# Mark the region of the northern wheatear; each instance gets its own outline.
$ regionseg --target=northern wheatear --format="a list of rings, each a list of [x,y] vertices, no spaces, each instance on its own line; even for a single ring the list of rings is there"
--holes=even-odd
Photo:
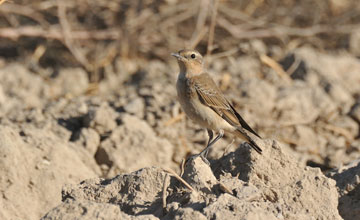
[[[209,139],[206,148],[199,154],[202,158],[206,158],[209,149],[214,143],[223,137],[224,131],[229,132],[246,141],[259,153],[261,154],[262,150],[250,136],[249,133],[261,138],[245,121],[225,97],[210,76],[204,69],[203,58],[199,52],[192,50],[182,50],[177,53],[172,53],[171,55],[177,58],[180,69],[177,81],[177,92],[179,101],[186,115],[196,123],[207,129]],[[213,140],[213,131],[218,132],[218,135]]]

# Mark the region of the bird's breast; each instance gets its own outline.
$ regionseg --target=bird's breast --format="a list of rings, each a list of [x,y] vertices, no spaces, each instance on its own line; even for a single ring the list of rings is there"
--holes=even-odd
[[[178,99],[184,112],[192,119],[196,117],[197,109],[196,103],[193,102],[197,99],[198,99],[196,92],[192,87],[190,84],[191,82],[187,79],[179,76],[178,80],[177,81],[177,89]]]
[[[223,119],[214,111],[209,107],[205,105],[201,102],[192,82],[188,79],[179,77],[177,81],[177,89],[178,99],[181,106],[186,115],[196,123],[206,128],[214,130],[224,129],[225,130],[234,129]]]

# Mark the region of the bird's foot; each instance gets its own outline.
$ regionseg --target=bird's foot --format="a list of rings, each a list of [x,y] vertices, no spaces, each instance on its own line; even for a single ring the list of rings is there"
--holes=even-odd
[[[200,157],[203,161],[205,163],[209,166],[211,166],[211,165],[207,158],[205,158],[207,157],[201,154],[199,155]]]
[[[203,160],[203,162],[207,164],[209,166],[211,165],[209,161],[207,160],[206,155],[203,151],[202,153],[196,154],[189,157],[186,162],[187,163],[192,160],[194,160],[199,157]]]

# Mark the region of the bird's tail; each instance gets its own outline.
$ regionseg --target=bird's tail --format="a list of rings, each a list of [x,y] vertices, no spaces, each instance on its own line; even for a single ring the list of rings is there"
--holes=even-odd
[[[260,154],[262,154],[262,150],[258,145],[246,132],[242,127],[238,127],[236,131],[235,132],[236,136],[237,136],[248,142],[249,144],[254,150]]]

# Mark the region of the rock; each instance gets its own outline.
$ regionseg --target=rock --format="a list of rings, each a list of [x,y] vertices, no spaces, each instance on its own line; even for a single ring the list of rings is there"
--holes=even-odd
[[[186,164],[184,174],[183,176],[184,180],[188,182],[196,191],[200,191],[206,194],[211,194],[214,186],[218,184],[217,180],[213,174],[210,167],[200,158],[202,157],[196,157],[195,159],[191,158]]]
[[[324,90],[328,93],[332,100],[342,109],[344,113],[348,112],[351,106],[354,102],[354,100],[351,93],[346,90],[348,89],[343,88],[341,84],[338,82],[334,82],[330,83],[326,82],[324,86]]]
[[[130,220],[154,220],[159,219],[151,215],[131,216],[125,213],[120,210],[119,206],[113,205],[114,204],[101,203],[86,201],[82,201],[66,200],[64,203],[53,209],[51,211],[41,218],[41,220],[66,219],[76,219],[89,220],[98,219],[115,220],[119,219]]]
[[[68,95],[72,96],[71,97],[80,95],[84,93],[85,93],[88,88],[89,84],[89,82],[87,74],[83,69],[79,68],[63,68],[65,69],[61,69],[55,79],[51,82],[53,85],[51,88],[51,93],[53,97],[58,97]]]
[[[241,180],[236,177],[234,177],[229,173],[224,173],[224,174],[220,176],[220,178],[219,182],[225,186],[226,188],[232,192],[234,196],[241,200],[248,201],[253,201],[260,200],[262,196],[262,194],[260,190],[253,185],[249,184],[248,183]]]
[[[358,122],[360,126],[360,102],[359,102],[355,104],[354,104],[351,109],[349,114],[356,122],[357,120],[357,124]]]
[[[72,200],[84,202],[88,201],[105,204],[112,204],[121,207],[121,211],[131,215],[143,215],[149,213],[153,214],[158,208],[162,206],[160,197],[165,176],[165,172],[159,168],[151,167],[153,168],[145,168],[129,174],[120,175],[110,179],[92,179],[86,180],[77,185],[66,185],[62,191],[62,201]]]
[[[320,115],[325,115],[331,112],[336,110],[336,106],[333,102],[324,91],[317,87],[308,86],[299,80],[296,85],[289,87],[285,87],[280,89],[277,96],[276,101],[276,110],[280,113],[277,113],[281,116],[277,119],[284,124],[290,123],[294,124],[305,123],[313,121]]]
[[[308,47],[304,47],[298,49],[295,51],[296,55],[306,62],[307,67],[310,69],[323,79],[325,79],[329,82],[335,82],[343,88],[345,88],[348,93],[352,94],[360,92],[360,88],[358,85],[360,81],[360,76],[359,72],[360,66],[360,61],[356,57],[345,54],[339,55],[328,53],[324,53],[316,51],[313,49]]]
[[[214,174],[219,175],[225,172],[231,173],[234,176],[239,176],[239,179],[257,187],[262,193],[268,211],[272,209],[272,213],[278,213],[286,219],[296,219],[295,216],[312,216],[316,219],[341,219],[337,211],[337,193],[334,181],[324,176],[318,168],[305,167],[297,163],[295,159],[283,151],[281,147],[276,142],[272,143],[267,140],[263,148],[264,152],[261,156],[254,153],[249,154],[249,148],[244,147],[240,147],[234,152],[232,152],[219,160],[220,166],[219,170]]]
[[[229,66],[229,70],[232,75],[238,77],[234,77],[234,78],[238,78],[239,76],[243,79],[252,79],[254,78],[254,74],[256,74],[259,72],[260,66],[261,65],[259,59],[254,57],[246,56],[242,56],[238,58],[237,58],[235,63],[234,64]]]
[[[144,100],[140,98],[136,98],[132,100],[124,106],[125,111],[138,117],[138,118],[142,118],[144,117],[144,113],[145,105]]]
[[[28,70],[22,65],[14,63],[4,67],[0,69],[0,80],[2,87],[3,92],[7,100],[6,105],[0,105],[1,111],[5,113],[11,112],[17,109],[21,109],[39,107],[44,104],[44,94],[47,94],[48,85],[43,82],[40,76],[32,73]]]
[[[103,102],[100,106],[98,106],[91,108],[86,116],[85,115],[84,121],[84,125],[87,127],[93,128],[95,130],[101,135],[103,135],[113,130],[117,126],[116,121],[117,114],[116,113],[108,104],[107,102]]]
[[[165,218],[163,219],[173,219],[180,220],[185,219],[204,220],[209,219],[199,211],[197,211],[191,208],[180,208],[175,214],[174,216],[168,216]]]
[[[351,118],[347,116],[343,116],[345,117],[340,117],[335,119],[332,121],[331,122],[333,125],[347,132],[347,135],[350,137],[345,137],[350,139],[353,138],[355,139],[356,137],[359,133],[359,125]],[[344,136],[346,135],[342,135],[340,136]]]
[[[0,168],[1,172],[0,183],[0,203],[2,207],[2,214],[0,215],[2,219],[36,219],[45,214],[45,212],[56,205],[60,200],[59,192],[65,183],[75,183],[85,178],[96,177],[99,173],[93,171],[94,167],[89,167],[83,163],[78,154],[75,150],[67,145],[66,141],[60,139],[46,129],[37,129],[30,126],[25,126],[21,129],[15,128],[17,126],[11,124],[7,126],[0,125]],[[89,162],[94,161],[91,157],[85,158]]]
[[[249,79],[250,80],[245,80],[241,82],[237,90],[241,94],[241,98],[237,95],[233,95],[234,104],[239,105],[240,103],[244,103],[242,106],[246,112],[241,112],[241,115],[249,121],[256,122],[256,124],[261,124],[263,127],[272,123],[268,116],[270,113],[274,111],[276,103],[277,93],[276,88],[265,80],[261,80]],[[251,112],[251,114],[247,114],[247,112]],[[261,106],[261,108],[258,107]]]
[[[237,198],[228,194],[222,194],[216,201],[208,205],[204,210],[205,215],[209,218],[218,219],[252,219],[256,220],[267,219],[273,220],[277,219],[274,214],[269,211],[265,209],[255,202],[251,203],[245,201]]]
[[[263,41],[261,40],[256,39],[252,39],[249,43],[252,50],[253,51],[257,54],[261,55],[263,54],[267,54],[267,47]]]
[[[314,154],[318,154],[321,152],[323,152],[325,147],[326,147],[325,143],[321,143],[319,140],[319,136],[314,130],[314,129],[309,126],[303,125],[298,125],[294,126],[295,130],[294,134],[291,136],[297,143],[296,150],[300,152],[314,152]],[[316,144],[316,148],[314,148],[315,143]]]
[[[360,160],[358,159],[348,165],[334,170],[329,173],[328,176],[334,179],[340,195],[339,200],[339,205],[338,207],[340,215],[346,220],[354,219],[355,216],[360,216],[360,206],[359,202],[360,190]]]
[[[97,151],[98,147],[100,143],[100,137],[99,135],[94,129],[90,128],[82,128],[80,132],[78,140],[77,139],[76,143],[83,146],[91,155],[95,156],[95,154]]]
[[[122,124],[114,129],[109,137],[101,143],[99,150],[96,156],[97,160],[100,164],[104,163],[111,166],[111,173],[107,174],[110,176],[120,172],[129,172],[134,171],[143,167],[155,165],[162,166],[171,166],[171,156],[173,153],[173,147],[170,142],[157,136],[151,127],[145,122],[134,116],[123,114],[121,120],[122,120]]]
[[[162,169],[153,167],[144,169],[128,174],[123,174],[111,179],[91,179],[84,181],[78,185],[69,185],[64,187],[62,197],[64,203],[48,213],[55,213],[57,209],[67,205],[70,200],[75,200],[74,204],[92,202],[88,207],[92,207],[94,202],[104,205],[116,205],[125,213],[130,216],[150,215],[154,218],[172,219],[279,219],[342,219],[337,211],[338,199],[338,194],[333,180],[323,175],[318,168],[305,167],[298,164],[295,159],[283,151],[276,142],[265,140],[262,145],[264,150],[263,154],[259,155],[244,144],[235,151],[229,153],[213,163],[212,168],[215,172],[215,177],[210,168],[199,157],[188,161],[183,174],[184,179],[193,187],[190,189],[173,177],[166,188],[166,206],[163,210],[163,188],[165,173]],[[100,205],[90,212],[104,215]],[[80,205],[75,205],[73,209],[77,209]],[[85,210],[89,205],[84,205]]]

